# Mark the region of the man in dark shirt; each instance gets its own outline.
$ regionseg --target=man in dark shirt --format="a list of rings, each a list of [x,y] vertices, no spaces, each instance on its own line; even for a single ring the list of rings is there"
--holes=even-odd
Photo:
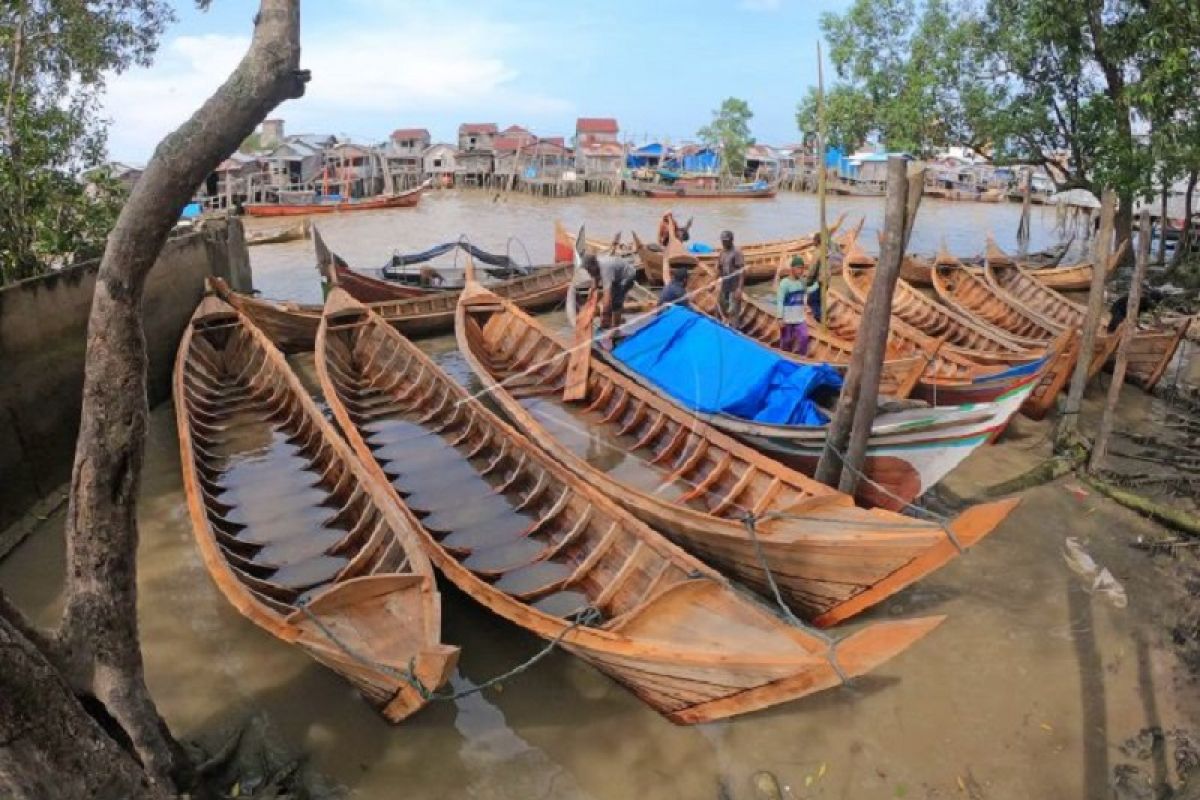
[[[660,296],[659,302],[660,306],[671,304],[686,308],[690,307],[687,291],[688,268],[684,266],[675,266],[672,270],[670,283],[665,286]]]
[[[598,257],[592,253],[583,257],[583,266],[593,280],[593,285],[601,289],[605,302],[604,306],[601,310],[601,329],[607,329],[622,326],[625,298],[636,279],[636,267],[628,259],[617,256],[606,255]]]
[[[734,237],[732,231],[726,230],[719,235],[722,247],[718,256],[718,267],[721,283],[719,304],[722,315],[727,319],[736,320],[740,311],[741,295],[744,282],[744,257],[742,251],[734,245]]]

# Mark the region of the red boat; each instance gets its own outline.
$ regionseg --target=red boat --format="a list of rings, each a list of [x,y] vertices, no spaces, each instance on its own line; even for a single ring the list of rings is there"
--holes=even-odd
[[[429,185],[423,184],[417,187],[397,194],[383,195],[368,198],[341,200],[330,202],[323,201],[314,195],[313,202],[299,203],[251,203],[243,205],[246,215],[262,217],[295,216],[341,212],[413,207],[419,203],[423,192]]]

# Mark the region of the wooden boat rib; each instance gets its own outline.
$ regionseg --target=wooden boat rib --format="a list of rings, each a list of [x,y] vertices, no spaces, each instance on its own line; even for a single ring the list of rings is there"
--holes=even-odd
[[[585,397],[577,404],[562,401],[570,344],[554,336],[518,308],[477,285],[468,285],[460,301],[455,330],[460,350],[493,399],[527,436],[584,480],[726,574],[766,594],[769,590],[761,563],[743,522],[746,515],[788,514],[788,518],[764,519],[758,526],[764,555],[791,608],[822,626],[840,622],[938,568],[959,552],[943,529],[889,512],[856,509],[851,498],[785,467],[715,429],[604,363],[592,361]],[[949,526],[958,544],[964,547],[985,535],[1008,513],[1008,505],[975,509]],[[583,455],[608,449],[610,469],[594,467]]]
[[[857,632],[830,649],[825,640],[804,629],[790,626],[732,588],[719,574],[676,547],[554,460],[493,414],[379,316],[337,288],[329,295],[317,343],[317,373],[335,416],[367,468],[406,498],[407,513],[419,529],[428,555],[450,581],[494,613],[576,655],[627,686],[643,700],[678,724],[709,721],[785,702],[838,684],[831,656],[848,675],[863,674],[909,646],[939,623],[940,618],[878,623]]]
[[[457,660],[458,648],[440,644],[440,602],[430,563],[421,548],[412,522],[404,517],[388,489],[368,473],[323,416],[272,344],[245,316],[215,296],[203,299],[183,335],[175,365],[174,392],[185,490],[194,533],[206,567],[225,597],[248,619],[348,678],[394,722],[423,707],[425,698],[394,671],[409,671],[431,690],[444,683]]]
[[[310,234],[310,224],[308,220],[302,220],[298,223],[282,228],[246,232],[245,237],[245,242],[248,247],[269,244],[289,242],[308,238]]]
[[[974,351],[977,363],[1017,363],[1038,357],[1045,349],[1044,343],[1014,339],[1010,334],[983,323],[938,303],[916,290],[900,278],[896,282],[891,313],[927,334]],[[842,275],[850,291],[864,306],[874,279],[876,260],[862,251],[855,239],[851,239],[843,257]]]
[[[1044,341],[1053,340],[1063,332],[1064,326],[1054,322],[1026,307],[1002,297],[993,291],[981,274],[974,274],[959,261],[943,251],[938,257],[931,276],[935,291],[947,305],[969,316],[981,319],[993,326],[1025,340]]]
[[[321,308],[317,306],[265,300],[235,293],[218,280],[216,290],[226,301],[239,308],[264,329],[284,352],[313,351],[316,333],[320,322]],[[398,330],[409,336],[431,335],[452,330],[459,291],[444,291],[395,301],[372,303],[372,308]],[[542,310],[555,307],[563,301],[572,281],[575,269],[570,263],[536,271],[532,274],[494,283],[491,289],[527,310]]]
[[[249,203],[244,205],[244,212],[250,216],[265,217],[297,216],[343,212],[413,207],[419,203],[423,192],[430,186],[427,182],[419,186],[399,193],[359,199],[350,199],[333,202],[287,203]]]

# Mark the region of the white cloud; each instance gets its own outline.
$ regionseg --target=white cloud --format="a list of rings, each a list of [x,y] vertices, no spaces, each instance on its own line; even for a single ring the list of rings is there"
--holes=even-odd
[[[782,0],[741,0],[740,7],[746,10],[755,11],[775,11],[780,9],[782,4]]]
[[[393,19],[383,16],[373,25],[347,30],[305,30],[302,46],[302,65],[314,74],[303,99],[289,102],[277,112],[289,121],[289,130],[342,133],[346,128],[370,124],[369,135],[382,136],[396,124],[423,124],[422,114],[459,112],[465,118],[538,116],[571,112],[573,105],[565,100],[522,89],[512,55],[531,45],[517,27],[485,20],[456,20],[454,26],[431,16]],[[128,72],[111,78],[105,106],[112,123],[109,149],[114,158],[146,160],[161,137],[184,121],[226,78],[249,46],[249,36],[182,35],[166,41],[153,68]]]

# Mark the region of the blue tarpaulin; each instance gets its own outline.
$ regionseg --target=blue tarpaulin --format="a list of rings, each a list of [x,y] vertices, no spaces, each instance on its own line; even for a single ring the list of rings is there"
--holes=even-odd
[[[612,353],[615,358],[690,409],[704,413],[723,414],[750,421],[792,425],[824,425],[828,420],[811,399],[819,389],[840,389],[843,380],[837,371],[825,364],[802,366],[694,311],[677,306],[664,308],[652,321],[619,344]]]
[[[648,166],[652,164],[657,164],[664,157],[666,149],[661,143],[651,143],[630,152],[627,156],[627,166],[630,168],[639,168]]]
[[[181,219],[186,220],[191,220],[199,217],[202,213],[202,207],[200,203],[196,202],[186,204],[181,214]]]

